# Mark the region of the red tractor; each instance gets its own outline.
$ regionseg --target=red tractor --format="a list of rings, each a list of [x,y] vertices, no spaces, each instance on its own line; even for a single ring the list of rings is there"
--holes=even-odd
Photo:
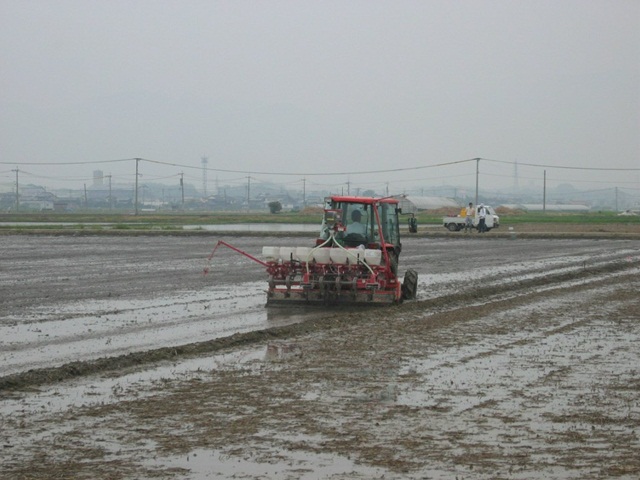
[[[221,242],[265,266],[268,276],[267,305],[289,304],[391,304],[416,297],[417,273],[411,269],[406,272],[403,284],[398,277],[398,261],[401,250],[399,223],[399,201],[394,198],[376,198],[345,196],[331,196],[325,200],[324,214],[319,237],[313,247],[263,247],[263,261]]]

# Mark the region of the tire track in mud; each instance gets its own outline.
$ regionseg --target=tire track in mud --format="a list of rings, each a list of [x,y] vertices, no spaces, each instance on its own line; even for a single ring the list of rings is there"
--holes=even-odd
[[[628,262],[629,259],[638,258],[638,252],[634,248],[612,251],[584,253],[569,257],[563,256],[558,259],[535,259],[512,263],[501,267],[496,265],[491,273],[478,272],[477,268],[472,268],[462,273],[456,272],[449,274],[435,274],[435,284],[431,285],[421,280],[419,284],[419,295],[428,296],[432,298],[448,295],[450,291],[470,288],[487,290],[493,288],[493,291],[516,282],[538,278],[546,278],[552,274],[576,272],[589,268],[599,267],[614,262]],[[430,272],[421,272],[419,278],[430,277]]]
[[[542,295],[549,295],[552,288],[558,293],[567,289],[587,289],[616,275],[636,277],[640,269],[640,259],[629,257],[624,259],[616,258],[579,269],[570,269],[531,278],[514,278],[501,284],[498,290],[495,283],[425,300],[418,300],[390,307],[365,308],[360,311],[345,313],[339,310],[328,309],[321,320],[316,316],[298,323],[259,330],[206,341],[129,353],[124,355],[100,358],[95,360],[71,362],[57,367],[33,369],[28,371],[0,377],[0,398],[9,392],[60,382],[70,379],[102,373],[128,372],[132,369],[145,367],[159,362],[180,360],[208,354],[225,352],[235,348],[280,339],[286,339],[311,333],[335,329],[358,322],[364,323],[376,320],[381,308],[389,308],[390,315],[397,317],[417,315],[422,316],[477,307],[497,310],[502,302],[512,302],[516,299],[524,303]],[[520,272],[520,277],[527,272]]]

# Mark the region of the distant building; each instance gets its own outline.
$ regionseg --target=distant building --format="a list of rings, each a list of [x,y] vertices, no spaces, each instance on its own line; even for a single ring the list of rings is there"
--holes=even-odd
[[[459,204],[454,199],[446,197],[424,196],[405,196],[399,198],[403,213],[414,213],[425,210],[433,210],[441,208],[459,208]]]
[[[93,186],[98,187],[103,185],[104,177],[103,171],[101,170],[94,170],[93,173]]]
[[[57,199],[53,193],[47,192],[44,187],[33,185],[27,185],[20,188],[20,209],[35,211],[50,211],[54,210],[54,203]]]
[[[549,204],[545,205],[541,204],[503,204],[502,207],[514,210],[522,210],[534,212],[535,211],[571,212],[588,212],[592,209],[587,205],[575,204]]]

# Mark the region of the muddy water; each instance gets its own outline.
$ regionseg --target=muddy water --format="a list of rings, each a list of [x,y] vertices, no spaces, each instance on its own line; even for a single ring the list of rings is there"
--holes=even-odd
[[[58,237],[23,238],[3,237],[0,276],[0,376],[31,369],[161,347],[220,337],[296,321],[295,315],[279,315],[264,309],[264,280],[254,281],[262,276],[263,268],[229,251],[216,256],[209,276],[202,275],[205,260],[213,245],[211,240],[194,242],[188,239],[78,239]]]
[[[639,279],[640,245],[634,241],[460,239],[456,240],[406,239],[402,265],[419,270],[419,300],[397,308],[360,312],[272,312],[264,307],[259,268],[233,253],[214,259],[210,276],[199,275],[212,243],[199,239],[148,239],[141,244],[129,239],[63,239],[51,237],[39,243],[26,238],[13,244],[13,257],[4,254],[0,270],[1,353],[16,371],[37,365],[39,351],[51,364],[227,335],[250,328],[305,322],[307,332],[271,341],[293,343],[301,354],[273,360],[266,356],[267,339],[222,353],[166,362],[155,367],[117,372],[43,387],[32,393],[3,392],[0,408],[1,474],[7,478],[93,477],[112,478],[382,478],[638,478],[640,439]],[[252,254],[263,245],[300,245],[300,239],[233,239]]]
[[[210,274],[202,275],[206,258],[215,242],[211,239],[162,237],[158,238],[122,238],[24,237],[2,237],[0,279],[0,377],[31,369],[205,340],[297,322],[319,313],[264,308],[266,276],[260,265],[230,250],[219,249],[212,260]],[[400,263],[419,272],[419,299],[434,298],[455,291],[493,285],[498,289],[503,283],[546,275],[550,272],[571,271],[637,254],[633,241],[482,240],[478,238],[440,240],[407,238]],[[263,245],[305,245],[304,239],[267,238],[233,238],[232,244],[258,257]]]

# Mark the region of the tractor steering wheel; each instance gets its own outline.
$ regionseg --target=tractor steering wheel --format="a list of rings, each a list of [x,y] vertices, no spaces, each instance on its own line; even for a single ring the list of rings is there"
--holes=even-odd
[[[355,233],[350,233],[344,237],[344,243],[348,245],[349,246],[357,246],[361,244],[366,244],[367,240],[365,236],[361,234]]]

